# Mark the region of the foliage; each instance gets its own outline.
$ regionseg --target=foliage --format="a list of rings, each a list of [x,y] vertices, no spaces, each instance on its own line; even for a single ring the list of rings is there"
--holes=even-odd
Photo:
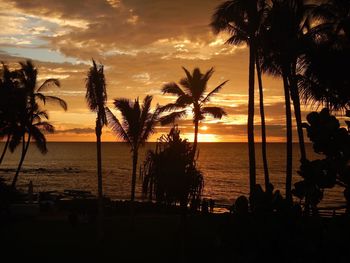
[[[24,62],[20,62],[20,68],[15,70],[10,70],[4,63],[2,69],[2,74],[0,82],[0,115],[1,119],[0,128],[0,138],[7,138],[1,159],[3,158],[8,146],[11,152],[22,143],[22,151],[20,161],[11,186],[15,187],[18,175],[30,144],[31,140],[34,140],[37,147],[41,153],[45,154],[47,149],[45,133],[54,133],[54,127],[47,121],[49,118],[47,111],[40,108],[48,102],[55,102],[66,111],[68,106],[65,101],[55,96],[45,94],[46,89],[52,87],[60,87],[60,82],[56,79],[47,79],[39,86],[37,83],[38,70],[30,60]]]
[[[138,148],[143,145],[154,132],[155,126],[158,121],[160,110],[158,106],[156,108],[152,113],[151,108],[151,104],[153,97],[148,95],[144,99],[141,106],[138,98],[133,101],[123,98],[114,100],[115,109],[119,111],[122,117],[121,121],[115,116],[109,108],[106,108],[106,113],[108,124],[109,126],[116,135],[124,141],[128,143],[131,149],[133,166],[132,171],[132,180],[131,201],[134,201],[135,195],[136,173],[138,158]]]
[[[162,89],[163,94],[170,94],[177,97],[175,103],[170,103],[160,108],[161,112],[169,111],[171,113],[160,118],[160,121],[162,125],[173,123],[178,119],[185,117],[187,115],[186,108],[188,107],[192,107],[194,130],[194,141],[193,152],[195,152],[197,147],[198,128],[199,122],[209,115],[214,118],[220,119],[227,114],[221,107],[209,106],[204,106],[209,103],[213,96],[220,91],[227,81],[223,82],[211,91],[207,93],[207,84],[214,71],[213,67],[203,74],[199,68],[195,68],[191,74],[187,69],[183,67],[186,77],[180,80],[181,87],[173,82],[165,84]]]
[[[173,127],[170,131],[168,135],[161,137],[158,142],[155,151],[152,150],[148,152],[143,171],[143,194],[146,195],[148,194],[150,199],[154,197],[156,201],[169,204],[178,202],[182,205],[186,206],[189,201],[199,200],[201,196],[204,184],[203,176],[200,170],[196,166],[196,164],[192,157],[192,145],[185,139],[181,139],[180,132],[177,127]]]
[[[97,65],[95,61],[92,59],[93,65],[89,70],[87,74],[86,83],[86,89],[87,91],[85,96],[89,109],[94,112],[97,112],[98,116],[97,122],[99,123],[101,127],[108,123],[107,122],[105,111],[105,105],[107,100],[106,83],[104,73],[104,69],[103,65]]]
[[[323,194],[323,189],[333,187],[337,184],[344,186],[347,188],[350,186],[350,169],[349,165],[350,155],[350,143],[349,122],[347,122],[348,126],[348,129],[341,127],[339,121],[335,116],[331,115],[328,109],[324,108],[320,113],[316,112],[312,112],[307,115],[307,123],[302,124],[307,131],[307,135],[313,144],[313,148],[316,153],[324,155],[324,159],[310,161],[306,161],[301,165],[299,173],[303,179],[303,180],[295,184],[294,195],[300,198],[306,198],[306,200],[311,206],[315,206],[322,200]],[[349,112],[346,117],[350,117]]]

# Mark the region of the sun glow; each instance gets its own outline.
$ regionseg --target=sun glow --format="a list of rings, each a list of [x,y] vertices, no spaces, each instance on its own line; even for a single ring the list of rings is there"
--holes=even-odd
[[[200,130],[207,131],[208,130],[208,126],[205,126],[205,125],[201,127]]]
[[[219,136],[215,134],[198,133],[198,142],[219,142],[220,140]],[[183,136],[183,138],[187,138],[189,141],[193,142],[194,138],[194,134],[192,133],[184,133]]]

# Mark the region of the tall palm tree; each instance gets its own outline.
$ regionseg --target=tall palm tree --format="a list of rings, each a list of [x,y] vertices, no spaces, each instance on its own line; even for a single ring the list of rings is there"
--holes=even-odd
[[[303,57],[301,65],[303,69],[302,74],[298,75],[298,85],[301,97],[305,103],[310,105],[323,106],[331,110],[340,111],[350,109],[350,79],[348,71],[350,64],[350,45],[339,41],[335,44],[333,42],[315,43],[309,45],[308,50]]]
[[[292,169],[292,126],[290,103],[290,97],[293,103],[299,141],[300,153],[302,164],[306,159],[306,154],[302,126],[299,94],[297,81],[298,65],[298,61],[304,51],[305,44],[308,39],[310,30],[310,19],[309,15],[314,6],[306,4],[306,0],[273,0],[272,5],[268,7],[267,16],[261,34],[263,45],[263,71],[282,76],[286,103],[287,141],[287,154],[286,197],[290,202],[292,199],[291,191]]]
[[[131,202],[133,203],[135,199],[136,177],[139,147],[145,144],[145,143],[154,131],[160,111],[158,105],[152,114],[151,109],[151,104],[153,97],[148,95],[144,98],[142,106],[140,104],[138,98],[133,101],[123,98],[113,100],[114,102],[115,109],[120,113],[122,118],[121,121],[113,114],[109,108],[106,108],[106,113],[108,124],[112,130],[119,138],[128,143],[131,148],[132,156],[132,171],[131,194]]]
[[[19,63],[21,67],[17,72],[17,77],[19,84],[25,95],[26,104],[20,115],[21,136],[14,141],[14,145],[17,144],[22,140],[22,152],[19,164],[15,175],[12,182],[12,187],[15,188],[19,173],[23,163],[31,141],[34,138],[37,147],[44,155],[47,151],[45,135],[41,132],[43,131],[51,133],[54,132],[53,126],[45,120],[49,119],[47,112],[40,109],[38,102],[41,101],[44,105],[50,101],[58,103],[64,110],[67,110],[67,105],[65,101],[55,96],[45,95],[43,92],[51,86],[60,87],[60,82],[56,79],[46,79],[41,86],[37,87],[37,77],[38,71],[32,62],[28,60],[28,61]]]
[[[90,110],[97,113],[95,131],[96,135],[97,157],[97,167],[98,189],[98,234],[99,238],[102,238],[103,232],[102,228],[103,218],[103,195],[102,172],[101,147],[101,141],[102,127],[107,124],[107,120],[105,110],[105,105],[107,100],[106,85],[104,73],[104,69],[103,65],[97,65],[93,59],[93,66],[89,70],[87,74],[86,83],[86,95],[85,97],[88,104]]]
[[[334,41],[340,36],[344,36],[348,40],[350,40],[350,2],[346,0],[329,0],[324,2],[318,6],[313,10],[312,14],[316,19],[321,19],[322,21],[321,26],[322,30],[328,30],[327,34],[332,33],[331,37],[335,37]]]
[[[0,139],[6,138],[6,140],[2,153],[0,157],[0,164],[1,164],[8,148],[11,138],[11,136],[17,123],[16,122],[17,112],[18,98],[15,98],[15,94],[16,88],[16,83],[14,79],[14,72],[9,70],[8,66],[2,63],[2,75],[0,79]]]
[[[249,46],[249,88],[248,92],[249,96],[248,107],[248,121],[247,125],[248,133],[249,161],[250,195],[254,191],[256,180],[255,142],[254,141],[254,96],[255,74],[255,67],[257,52],[257,38],[265,7],[265,1],[260,0],[256,1],[248,0],[231,0],[223,3],[218,6],[216,11],[213,15],[211,25],[215,33],[223,32],[229,32],[230,36],[226,43],[235,44],[235,45],[244,43]]]
[[[331,110],[340,111],[345,110],[350,108],[350,81],[348,72],[350,53],[350,2],[341,0],[329,0],[313,9],[312,15],[315,21],[322,21],[312,28],[310,41],[308,41],[306,51],[303,55],[299,64],[301,65],[301,74],[298,75],[298,85],[301,96],[305,103],[325,106]]]
[[[221,119],[226,113],[221,107],[205,106],[210,101],[211,97],[221,90],[227,81],[225,81],[215,88],[210,92],[206,94],[208,81],[214,72],[213,68],[209,69],[205,74],[201,73],[199,68],[195,68],[191,74],[187,69],[183,67],[186,77],[180,80],[180,84],[182,87],[173,82],[165,84],[162,89],[163,94],[169,94],[177,96],[175,103],[170,103],[162,107],[160,111],[174,111],[168,115],[164,116],[160,119],[162,126],[173,122],[177,119],[186,116],[186,107],[192,106],[194,129],[194,136],[193,153],[196,153],[198,138],[198,134],[199,122],[205,118],[205,115],[209,115],[215,118]]]
[[[261,136],[262,144],[261,146],[263,163],[265,187],[266,192],[269,188],[270,182],[267,155],[267,150],[266,129],[265,115],[264,104],[264,100],[263,87],[262,76],[261,67],[258,55],[257,54],[256,63],[256,68],[258,81],[259,97],[259,105],[261,121]]]

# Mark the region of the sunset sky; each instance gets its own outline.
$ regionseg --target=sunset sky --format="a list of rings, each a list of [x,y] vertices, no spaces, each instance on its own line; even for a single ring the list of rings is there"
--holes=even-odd
[[[56,134],[48,136],[50,141],[90,141],[95,140],[94,130],[95,114],[89,112],[85,100],[85,77],[91,63],[91,57],[105,65],[105,73],[107,81],[108,105],[112,107],[112,99],[120,97],[143,99],[147,94],[154,95],[154,103],[165,104],[175,99],[171,97],[162,95],[160,91],[164,83],[173,81],[178,82],[184,75],[182,66],[192,70],[195,66],[205,71],[214,66],[215,72],[209,83],[209,91],[225,80],[229,80],[220,93],[212,99],[211,104],[224,107],[229,115],[221,120],[207,119],[200,124],[199,141],[246,141],[248,74],[248,49],[244,46],[225,45],[226,35],[214,35],[209,26],[212,13],[221,0],[179,0],[175,1],[159,0],[35,0],[28,1],[17,0],[0,0],[0,22],[2,26],[0,33],[0,60],[11,63],[31,58],[39,69],[39,84],[46,78],[58,78],[62,85],[61,89],[52,89],[49,93],[59,96],[67,101],[69,108],[66,113],[55,107],[47,107],[50,111],[50,120],[56,127]],[[268,141],[284,141],[284,100],[281,80],[264,76],[265,103]],[[178,122],[180,127],[185,136],[192,140],[193,125],[189,115],[189,119]],[[258,93],[256,93],[256,134],[259,141],[260,134],[258,102]],[[116,137],[105,127],[103,135],[104,141],[113,141]],[[169,127],[159,127],[152,140],[169,130]]]

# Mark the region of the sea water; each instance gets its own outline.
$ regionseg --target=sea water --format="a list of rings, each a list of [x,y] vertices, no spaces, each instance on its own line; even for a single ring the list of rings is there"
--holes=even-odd
[[[96,194],[97,186],[96,163],[96,144],[91,142],[48,142],[48,154],[43,155],[38,151],[33,143],[31,144],[18,180],[18,188],[26,189],[29,181],[33,181],[35,192],[44,191],[72,189],[86,190]],[[249,174],[248,145],[244,143],[199,143],[198,167],[204,174],[204,197],[215,199],[217,204],[231,204],[239,195],[249,195]],[[103,193],[113,199],[129,199],[131,190],[131,176],[132,162],[130,149],[126,143],[106,142],[102,144]],[[276,189],[280,190],[283,195],[285,191],[285,162],[286,156],[285,143],[268,143],[267,148],[270,179]],[[12,180],[20,157],[20,147],[13,153],[7,153],[0,167],[0,176],[8,180]],[[336,206],[344,204],[343,189],[339,187],[329,190],[325,190],[322,206]],[[257,182],[264,186],[264,177],[261,153],[261,144],[257,143],[256,148]],[[293,144],[293,184],[301,179],[297,172],[299,168],[299,153],[298,144]],[[139,165],[143,163],[146,151],[155,148],[156,143],[147,143],[139,152]],[[323,158],[323,156],[314,153],[311,144],[307,144],[306,147],[309,159]],[[136,196],[141,200],[141,178],[137,179]],[[3,149],[3,142],[0,146]]]

